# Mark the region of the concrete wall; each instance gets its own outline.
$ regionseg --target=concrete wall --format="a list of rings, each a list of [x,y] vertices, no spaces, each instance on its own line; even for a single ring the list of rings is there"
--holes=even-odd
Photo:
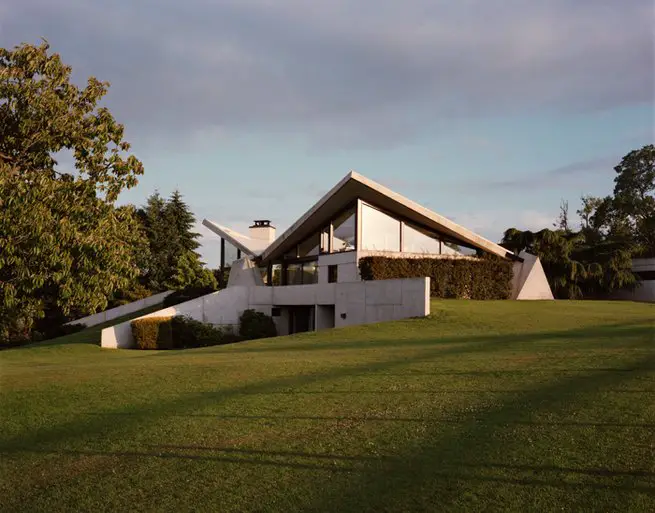
[[[513,267],[512,290],[511,299],[520,300],[553,300],[554,297],[539,258],[526,252],[522,252],[518,255],[525,261],[513,263]]]
[[[238,329],[239,317],[242,312],[248,308],[248,287],[235,287],[226,289],[139,317],[137,318],[158,317],[166,317],[180,315],[185,315],[202,322],[234,328]],[[103,329],[101,335],[101,346],[107,348],[127,348],[132,347],[134,343],[129,320],[111,327]]]
[[[642,280],[638,286],[633,290],[622,290],[614,292],[610,297],[612,299],[638,301],[651,302],[655,302],[655,280]],[[640,258],[632,260],[632,270],[635,272],[655,272],[655,258]]]
[[[131,303],[123,305],[101,312],[66,323],[67,324],[83,324],[90,327],[112,320],[160,303],[169,295],[174,291],[166,291]]]
[[[319,284],[323,283],[328,284],[328,266],[333,265],[338,265],[337,278],[337,282],[341,283],[346,282],[355,282],[360,281],[358,266],[358,251],[348,251],[348,252],[319,255],[318,260],[318,275]]]
[[[197,320],[216,325],[238,328],[238,319],[243,311],[250,308],[270,315],[273,306],[311,306],[334,305],[334,326],[337,327],[426,316],[430,314],[429,278],[415,278],[410,279],[272,287],[263,286],[245,287],[233,287],[140,317],[165,317],[179,315],[187,315]],[[129,321],[102,330],[101,347],[112,348],[128,348],[134,345]],[[281,317],[276,320],[281,335],[286,333],[288,320]],[[316,326],[324,327],[328,324],[323,310]]]

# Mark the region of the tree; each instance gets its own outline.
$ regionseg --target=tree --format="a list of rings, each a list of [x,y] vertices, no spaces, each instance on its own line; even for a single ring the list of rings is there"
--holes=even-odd
[[[560,213],[556,221],[553,225],[556,229],[566,231],[570,231],[569,224],[569,205],[567,200],[561,200],[560,207]]]
[[[138,272],[135,252],[140,234],[132,208],[115,208],[114,203],[122,189],[135,185],[144,168],[135,156],[126,155],[130,147],[123,139],[123,126],[116,122],[108,109],[97,107],[99,100],[106,94],[109,84],[91,77],[82,90],[70,82],[71,68],[63,64],[58,54],[49,54],[49,45],[45,42],[39,46],[24,44],[9,50],[0,48],[0,288],[0,340],[18,340],[28,338],[36,320],[44,316],[46,309],[57,309],[63,315],[91,313],[105,306],[108,298],[115,290],[125,287]],[[75,172],[61,172],[54,155],[63,150],[70,150],[75,160]]]
[[[192,231],[196,219],[178,191],[174,191],[169,199],[165,200],[156,192],[148,198],[146,205],[140,210],[139,215],[149,242],[149,259],[147,269],[141,280],[153,290],[161,291],[171,289],[180,290],[188,287],[207,288],[217,288],[218,284],[212,272],[204,267],[196,250],[200,245],[197,241],[199,234]]]
[[[651,144],[630,152],[622,160],[614,169],[617,174],[614,180],[615,185],[613,203],[615,213],[622,221],[631,234],[634,242],[640,246],[640,252],[655,256],[655,146]]]
[[[139,210],[139,217],[148,241],[149,253],[146,267],[142,274],[141,280],[145,286],[155,291],[162,291],[166,289],[164,283],[170,274],[169,257],[170,250],[169,245],[171,237],[171,230],[165,215],[166,202],[157,191],[148,197],[146,205]]]
[[[173,248],[173,254],[181,254],[186,251],[190,251],[194,252],[200,245],[196,240],[200,235],[192,231],[195,222],[195,218],[187,205],[183,200],[180,192],[176,189],[171,195],[165,206],[164,215],[167,224],[168,224],[173,238],[168,242]]]

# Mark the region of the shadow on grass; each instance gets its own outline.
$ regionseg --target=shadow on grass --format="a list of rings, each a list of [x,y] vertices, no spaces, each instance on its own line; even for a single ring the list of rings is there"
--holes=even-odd
[[[305,501],[298,509],[326,511],[385,511],[391,509],[412,509],[414,499],[447,506],[455,503],[468,485],[460,483],[492,483],[573,490],[579,502],[588,498],[586,490],[612,490],[655,492],[655,487],[631,482],[566,482],[556,475],[543,478],[502,475],[502,471],[554,474],[571,472],[597,479],[628,479],[653,476],[650,471],[588,468],[569,469],[565,467],[512,464],[493,460],[498,449],[494,427],[515,424],[563,426],[581,426],[587,423],[546,422],[530,421],[526,416],[563,405],[572,399],[572,395],[585,396],[609,389],[653,370],[654,355],[642,357],[639,351],[619,366],[608,368],[580,368],[571,376],[564,375],[555,382],[536,384],[537,388],[513,392],[499,407],[485,412],[477,411],[456,422],[456,431],[443,431],[440,420],[427,421],[428,430],[422,443],[405,447],[400,454],[386,458],[353,457],[296,452],[240,450],[229,448],[203,448],[180,446],[160,446],[160,450],[123,452],[75,450],[60,448],[61,444],[99,435],[106,437],[135,430],[156,419],[182,415],[195,416],[194,411],[217,405],[228,399],[250,394],[276,394],[279,388],[302,387],[353,375],[384,373],[421,361],[431,361],[446,356],[484,353],[498,349],[529,348],[529,343],[562,339],[584,340],[617,339],[623,347],[651,349],[651,327],[622,324],[563,332],[471,337],[410,341],[426,348],[419,354],[258,382],[227,389],[187,394],[171,400],[155,402],[150,405],[135,405],[95,415],[80,415],[79,419],[1,440],[0,451],[6,454],[25,451],[56,455],[90,455],[107,457],[184,459],[217,461],[238,464],[277,466],[311,470],[350,472],[347,483],[332,484],[323,480],[315,485],[315,493],[299,499]],[[272,416],[223,416],[224,419],[268,419]],[[466,473],[466,469],[490,470],[495,475],[477,475]],[[330,421],[332,417],[301,416],[294,418],[305,420]],[[588,426],[621,427],[622,423],[589,423]],[[625,427],[651,429],[652,425],[626,423]],[[121,422],[107,422],[107,415],[122,415]],[[425,422],[423,418],[394,419],[401,422]],[[363,417],[365,421],[387,421],[391,419]],[[339,343],[338,348],[357,348],[349,343]],[[277,420],[289,420],[295,417],[273,417]],[[311,461],[287,461],[292,458],[307,459]],[[327,465],[328,458],[339,464]],[[506,443],[508,452],[512,441]],[[182,451],[196,451],[186,455]]]
[[[621,478],[654,477],[654,473],[649,470],[624,470],[593,468],[570,469],[566,467],[518,465],[483,461],[490,456],[501,454],[507,457],[511,452],[512,441],[499,442],[495,439],[496,431],[488,427],[495,425],[503,426],[520,422],[517,418],[570,404],[572,390],[578,398],[593,396],[632,378],[650,373],[655,369],[655,354],[630,361],[630,372],[613,373],[599,372],[589,375],[577,376],[541,386],[526,392],[477,418],[462,423],[460,429],[443,438],[434,425],[424,436],[422,443],[406,448],[402,455],[376,468],[369,468],[343,486],[337,486],[322,492],[318,498],[302,508],[314,511],[355,510],[360,507],[370,511],[386,511],[392,504],[401,510],[410,509],[417,497],[446,509],[456,503],[462,508],[460,495],[466,492],[466,486],[455,485],[452,480],[483,481],[532,486],[577,489],[575,500],[579,505],[590,498],[583,489],[605,490],[617,489],[655,494],[655,486],[632,482],[567,482],[559,476],[552,480],[530,478],[500,477],[463,474],[462,469],[499,470],[556,473],[573,473],[600,478]],[[430,496],[425,498],[425,488],[431,485]],[[646,423],[642,428],[648,430],[653,427]]]
[[[548,342],[566,340],[579,340],[588,339],[592,341],[600,339],[617,338],[623,347],[630,347],[625,339],[639,336],[637,344],[641,345],[645,339],[655,342],[655,332],[652,321],[643,319],[637,322],[618,323],[595,327],[588,327],[571,330],[519,333],[496,333],[488,335],[454,335],[444,336],[431,330],[426,330],[424,337],[416,338],[418,334],[412,333],[412,339],[400,333],[386,332],[375,333],[375,338],[357,337],[351,340],[343,340],[326,342],[314,340],[326,332],[318,332],[301,335],[309,339],[300,343],[292,338],[282,337],[230,344],[230,349],[239,353],[281,353],[336,350],[398,348],[396,349],[434,347],[439,345],[464,344],[474,350],[481,350],[485,345],[490,352],[496,349],[496,345],[489,345],[490,342],[506,344],[527,343],[538,341]],[[228,346],[219,346],[215,348],[181,351],[159,351],[148,356],[164,357],[168,356],[210,354],[212,350],[224,348]],[[337,330],[333,337],[341,330]]]
[[[348,366],[342,366],[310,374],[298,375],[252,383],[232,388],[197,392],[166,401],[159,401],[150,405],[132,405],[121,409],[105,412],[98,416],[83,416],[78,420],[44,428],[10,438],[0,438],[0,451],[5,452],[19,451],[49,444],[91,436],[96,432],[107,436],[107,432],[135,428],[142,422],[208,407],[237,396],[253,394],[280,394],[280,388],[299,388],[308,385],[364,373],[372,374],[399,368],[404,366],[445,356],[485,353],[499,349],[524,348],[529,342],[544,341],[561,338],[581,339],[590,337],[594,340],[620,337],[621,346],[649,347],[648,340],[652,335],[649,327],[617,324],[591,330],[587,328],[553,334],[549,332],[507,336],[451,337],[434,341],[418,341],[419,345],[431,347],[416,355]],[[636,361],[625,367],[612,368],[610,372],[602,372],[602,375],[627,375],[641,368],[647,361]],[[105,415],[125,415],[121,424],[107,425]],[[578,378],[583,382],[587,378]]]

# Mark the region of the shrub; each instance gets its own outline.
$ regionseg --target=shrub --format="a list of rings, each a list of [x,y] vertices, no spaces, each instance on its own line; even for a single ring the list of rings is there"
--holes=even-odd
[[[172,329],[174,348],[186,348],[203,347],[223,344],[232,341],[227,338],[222,330],[211,325],[193,319],[187,316],[177,316],[172,318]]]
[[[244,339],[249,340],[261,338],[276,337],[277,333],[276,327],[272,317],[260,312],[250,309],[243,312],[239,320],[239,335]]]
[[[163,306],[164,308],[172,306],[215,292],[214,287],[191,287],[184,289],[175,291],[163,300]]]
[[[363,280],[379,280],[424,277],[430,277],[431,297],[442,298],[481,299],[509,299],[511,292],[512,268],[513,262],[496,257],[488,256],[480,258],[454,259],[422,258],[393,258],[377,256],[360,258],[359,264],[360,274]]]
[[[137,319],[131,322],[131,327],[135,342],[137,349],[170,349],[174,348],[172,332],[172,326],[171,317],[145,317],[147,318]]]
[[[140,283],[136,282],[129,287],[115,293],[108,303],[106,310],[108,309],[127,304],[149,297],[153,294],[153,292]]]

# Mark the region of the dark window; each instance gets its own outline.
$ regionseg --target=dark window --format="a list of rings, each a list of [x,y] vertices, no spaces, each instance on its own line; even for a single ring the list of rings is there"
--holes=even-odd
[[[300,285],[313,284],[318,282],[318,272],[317,261],[310,261],[306,262],[287,263],[286,278],[286,285]]]
[[[338,280],[338,266],[336,265],[329,265],[328,268],[328,282],[331,283],[336,283]]]
[[[281,315],[281,308],[277,307],[273,307],[271,312],[271,316],[274,317],[280,317]]]

